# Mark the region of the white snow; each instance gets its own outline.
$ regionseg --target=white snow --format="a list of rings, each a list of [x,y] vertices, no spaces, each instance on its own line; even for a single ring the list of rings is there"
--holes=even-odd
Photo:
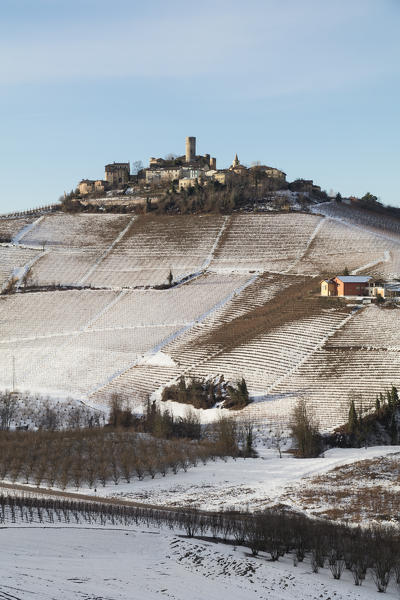
[[[343,600],[376,599],[378,594],[369,574],[361,589],[354,586],[350,572],[345,571],[340,581],[334,581],[328,568],[321,569],[318,574],[313,574],[308,559],[294,568],[290,556],[285,556],[278,562],[270,563],[265,556],[251,557],[247,548],[182,537],[169,530],[143,526],[131,528],[72,525],[39,527],[19,525],[1,529],[0,572],[0,598],[7,600],[83,600],[156,600],[160,598],[175,600],[261,600]],[[393,583],[389,587],[385,598],[397,598],[398,594]]]
[[[297,459],[285,452],[280,459],[275,449],[259,448],[260,458],[244,458],[211,461],[204,465],[200,462],[196,467],[188,469],[186,473],[181,471],[175,475],[169,474],[165,477],[159,476],[154,479],[147,478],[142,481],[135,480],[128,484],[122,481],[117,485],[111,482],[104,487],[97,487],[97,496],[102,497],[110,497],[123,498],[155,505],[182,506],[193,504],[205,510],[235,509],[240,510],[246,507],[252,510],[265,508],[280,501],[288,487],[301,483],[303,479],[326,472],[338,466],[393,453],[399,450],[397,446],[378,446],[365,449],[333,449],[325,453],[325,457],[309,459]],[[95,495],[94,489],[80,488],[79,493]]]
[[[141,365],[163,366],[170,367],[175,367],[177,366],[174,360],[169,356],[161,351],[160,351],[150,356],[146,356],[141,359],[139,359],[138,364]]]

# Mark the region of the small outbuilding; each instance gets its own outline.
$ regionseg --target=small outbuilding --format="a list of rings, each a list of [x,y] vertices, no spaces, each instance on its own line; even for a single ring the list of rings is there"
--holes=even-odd
[[[326,279],[321,281],[321,296],[337,296],[337,287],[333,279]]]

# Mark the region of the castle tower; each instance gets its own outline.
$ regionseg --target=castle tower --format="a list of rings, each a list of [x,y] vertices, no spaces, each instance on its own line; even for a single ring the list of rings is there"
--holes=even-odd
[[[188,163],[194,160],[196,155],[196,137],[186,137],[186,162]]]

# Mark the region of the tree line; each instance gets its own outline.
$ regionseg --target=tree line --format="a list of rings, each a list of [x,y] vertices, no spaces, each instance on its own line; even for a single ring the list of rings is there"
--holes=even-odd
[[[257,513],[224,511],[220,512],[207,512],[192,508],[159,508],[121,504],[117,500],[106,503],[55,498],[26,497],[0,494],[0,523],[28,523],[55,524],[64,523],[94,525],[135,526],[143,524],[183,531],[189,537],[211,536],[215,541],[248,547],[254,557],[275,561],[286,555],[291,556],[294,568],[308,557],[313,573],[318,573],[323,568],[328,568],[335,580],[339,580],[346,569],[351,572],[355,586],[361,586],[369,574],[373,579],[379,592],[385,592],[392,578],[400,585],[400,539],[397,529],[379,527],[355,528],[304,516],[277,508]]]
[[[155,402],[148,401],[141,416],[135,415],[119,396],[112,396],[108,421],[104,426],[82,417],[81,413],[71,409],[67,414],[68,420],[60,429],[62,421],[57,412],[61,407],[44,409],[40,428],[29,430],[22,428],[11,428],[13,395],[8,393],[0,417],[2,425],[0,432],[0,478],[40,486],[65,488],[73,486],[77,489],[84,487],[94,488],[112,482],[116,485],[121,481],[129,483],[135,479],[141,479],[185,471],[199,463],[226,457],[253,456],[253,423],[223,417],[203,428],[196,413],[189,409],[184,417],[174,417],[170,411],[161,409]]]
[[[0,436],[0,478],[37,486],[66,488],[71,487],[78,489],[82,487],[97,488],[111,482],[116,485],[122,481],[129,483],[135,479],[141,480],[147,477],[164,476],[168,473],[177,474],[180,470],[186,471],[201,461],[205,464],[210,460],[225,456],[226,449],[220,440],[211,441],[167,440],[123,430],[108,428],[102,429],[55,431],[2,432]]]
[[[399,430],[399,422],[400,402],[399,393],[397,387],[392,384],[391,388],[379,393],[376,398],[375,405],[372,409],[364,410],[361,396],[353,393],[349,393],[349,405],[347,422],[342,426],[336,429],[334,433],[326,437],[327,443],[334,446],[345,447],[360,447],[379,443],[395,445],[399,444],[400,439]]]

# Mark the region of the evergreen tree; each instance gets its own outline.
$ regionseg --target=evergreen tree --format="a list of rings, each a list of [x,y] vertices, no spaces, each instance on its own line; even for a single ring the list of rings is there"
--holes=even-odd
[[[398,443],[398,435],[396,417],[394,412],[391,417],[390,424],[390,430],[391,444],[393,445],[397,445]]]
[[[240,393],[242,399],[245,404],[247,404],[249,400],[249,395],[247,385],[245,380],[243,376],[242,378],[238,383],[238,389]]]
[[[354,400],[352,399],[350,403],[349,413],[348,420],[348,430],[351,435],[352,435],[357,432],[358,422],[356,409],[355,407]]]
[[[392,384],[391,393],[390,391],[391,399],[391,403],[393,407],[397,407],[399,404],[399,397],[397,388],[393,385]]]

